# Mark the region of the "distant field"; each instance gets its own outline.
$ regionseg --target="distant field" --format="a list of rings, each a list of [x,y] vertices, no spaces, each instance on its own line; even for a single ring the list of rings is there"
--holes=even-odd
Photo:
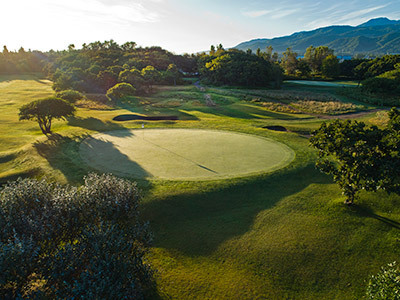
[[[155,94],[144,97],[134,97],[115,106],[84,103],[78,108],[76,117],[54,123],[55,135],[49,139],[42,135],[37,124],[29,121],[18,122],[18,109],[24,103],[53,94],[50,81],[33,76],[0,76],[0,183],[19,177],[45,176],[50,180],[77,185],[82,184],[82,176],[97,169],[87,164],[79,153],[80,145],[90,136],[108,137],[117,144],[113,151],[125,159],[116,161],[129,167],[135,160],[124,153],[124,142],[113,138],[113,132],[139,133],[136,142],[140,140],[141,126],[145,124],[144,140],[149,131],[194,129],[215,132],[229,132],[236,136],[249,136],[294,150],[295,156],[292,162],[273,172],[205,181],[183,180],[148,179],[144,176],[137,180],[142,192],[143,218],[149,221],[154,235],[154,244],[147,259],[157,270],[155,277],[160,299],[230,299],[362,299],[369,276],[378,272],[381,266],[398,259],[400,254],[398,221],[400,223],[400,197],[383,193],[362,193],[355,206],[350,208],[344,206],[341,192],[329,177],[318,172],[314,166],[317,153],[309,147],[308,135],[324,121],[316,115],[312,104],[303,102],[301,107],[289,107],[305,99],[325,103],[324,99],[337,98],[331,116],[336,114],[348,104],[355,105],[357,110],[370,109],[371,107],[336,94],[338,88],[288,84],[280,91],[239,89],[223,87],[207,87],[201,90],[194,86],[158,87]],[[149,115],[174,115],[180,118],[176,121],[139,121],[113,122],[113,116],[130,113]],[[247,141],[239,142],[247,153],[239,155],[238,161],[250,160],[260,154],[260,167],[267,162],[265,149],[261,144],[253,148]],[[388,120],[385,111],[362,115],[362,121],[382,125]],[[186,151],[176,153],[211,170],[214,168],[187,155]],[[166,143],[175,137],[161,136],[151,141]],[[283,126],[287,131],[270,131],[267,126]],[[227,144],[217,147],[225,151],[231,150]],[[230,164],[221,163],[225,168],[231,168]],[[135,176],[125,174],[129,179]],[[100,148],[95,145],[94,152]],[[269,106],[262,103],[274,103]]]

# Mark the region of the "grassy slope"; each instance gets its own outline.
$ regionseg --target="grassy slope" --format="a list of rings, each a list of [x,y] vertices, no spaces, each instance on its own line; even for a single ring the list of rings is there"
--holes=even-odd
[[[249,133],[278,140],[296,151],[296,160],[290,166],[271,175],[210,182],[140,181],[144,196],[143,204],[144,218],[149,219],[155,235],[154,244],[149,260],[159,271],[156,275],[161,298],[167,299],[359,299],[363,295],[369,275],[377,272],[380,266],[398,258],[399,252],[398,230],[400,218],[399,197],[369,193],[362,194],[357,206],[350,209],[343,206],[340,192],[327,176],[322,175],[313,168],[314,152],[309,148],[307,139],[295,133],[272,132],[261,128],[267,125],[282,125],[295,132],[306,133],[319,126],[321,121],[310,116],[272,112],[254,104],[240,101],[242,96],[236,93],[230,98],[215,91],[210,92],[218,104],[216,108],[204,106],[203,93],[192,87],[169,88],[153,97],[133,99],[144,103],[138,106],[125,105],[125,109],[98,111],[79,108],[77,117],[66,122],[56,122],[54,129],[60,136],[48,141],[40,134],[37,124],[30,122],[18,122],[16,114],[23,103],[51,94],[50,83],[27,76],[23,81],[6,82],[8,78],[0,78],[0,105],[2,116],[0,123],[0,179],[4,181],[18,175],[45,175],[62,182],[80,183],[81,179],[90,169],[83,164],[78,154],[79,142],[86,134],[125,128],[139,128],[143,121],[134,121],[121,124],[110,121],[113,116],[130,111],[141,113],[164,114],[178,114],[186,121],[146,123],[146,127],[209,128]]]

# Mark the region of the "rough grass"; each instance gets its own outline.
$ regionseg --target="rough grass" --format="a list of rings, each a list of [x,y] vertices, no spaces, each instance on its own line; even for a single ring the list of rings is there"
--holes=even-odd
[[[315,154],[304,135],[319,127],[322,121],[314,116],[272,111],[250,100],[270,91],[252,91],[233,89],[208,89],[201,91],[193,87],[169,87],[152,96],[144,97],[149,104],[123,103],[111,110],[94,110],[89,107],[77,109],[77,117],[54,123],[55,134],[50,140],[43,136],[35,122],[18,122],[18,108],[24,103],[52,94],[51,83],[33,76],[0,78],[0,182],[22,176],[46,176],[53,180],[78,184],[91,169],[80,159],[79,144],[89,134],[126,129],[141,128],[142,121],[112,122],[114,116],[131,112],[153,115],[178,115],[179,121],[144,122],[147,128],[190,128],[232,131],[255,135],[279,141],[295,151],[296,157],[292,164],[272,174],[203,182],[189,181],[139,181],[143,195],[143,217],[149,221],[154,234],[154,246],[148,261],[157,269],[156,280],[161,299],[362,299],[369,276],[378,272],[381,266],[399,258],[400,197],[383,193],[361,193],[356,206],[349,208],[343,205],[343,197],[330,178],[321,174],[314,168]],[[316,87],[287,85],[282,91],[294,92],[335,93],[335,87]],[[204,93],[208,93],[218,101],[218,97],[229,97],[230,103],[210,107],[204,106]],[[185,99],[179,107],[154,107],[150,104]],[[262,127],[275,125],[285,126],[290,132],[273,132]],[[375,115],[368,121],[385,120],[385,116]],[[352,102],[344,96],[339,98],[343,102]]]

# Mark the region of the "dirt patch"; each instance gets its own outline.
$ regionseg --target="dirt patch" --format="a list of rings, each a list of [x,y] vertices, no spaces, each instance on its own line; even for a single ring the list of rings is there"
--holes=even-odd
[[[120,115],[113,118],[114,121],[124,121],[137,120],[156,121],[175,120],[176,120],[180,119],[176,116],[145,116],[133,114],[127,114],[125,115]]]
[[[286,128],[282,126],[277,125],[275,126],[265,126],[262,128],[270,130],[283,132],[287,132],[287,129]]]

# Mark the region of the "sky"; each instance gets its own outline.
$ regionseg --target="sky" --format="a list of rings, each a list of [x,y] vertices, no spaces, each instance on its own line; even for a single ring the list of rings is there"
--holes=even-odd
[[[120,44],[133,40],[140,46],[160,46],[176,54],[200,52],[209,49],[211,45],[223,44],[225,48],[233,47],[242,42],[257,38],[271,38],[332,25],[358,25],[372,18],[385,17],[395,20],[400,20],[400,0],[339,0],[333,1],[317,0],[181,0],[1,0],[0,30],[0,45],[7,45],[9,50],[18,50],[21,46],[27,49],[46,51],[51,49],[56,50],[66,49],[72,43],[79,49],[83,43],[108,40],[112,39]]]

